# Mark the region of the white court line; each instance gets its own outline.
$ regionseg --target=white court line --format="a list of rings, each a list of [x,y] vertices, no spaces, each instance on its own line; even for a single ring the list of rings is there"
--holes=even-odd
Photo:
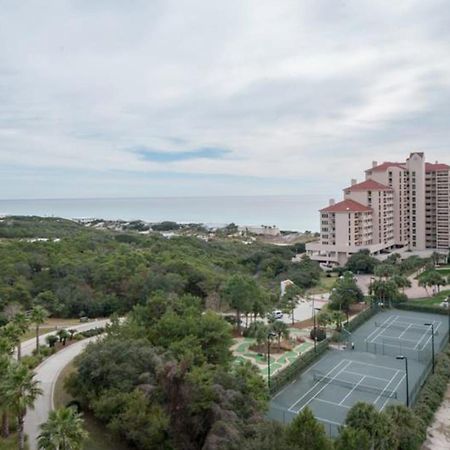
[[[409,319],[414,322],[414,321],[423,320],[421,319],[417,317],[412,316],[408,316],[404,315],[406,316],[401,315],[402,318]],[[439,320],[434,320],[434,322],[442,322]],[[429,313],[424,313],[427,314]],[[422,319],[424,320],[426,319]]]
[[[336,406],[342,407],[346,409],[351,409],[351,407],[343,405],[341,405],[337,403],[330,401],[317,398],[315,398],[315,401],[321,402],[329,404]]]
[[[391,380],[391,378],[384,378],[378,377],[371,375],[366,374],[353,371],[348,370],[344,371],[349,374],[362,376],[366,376],[366,377],[382,381],[386,381],[387,382]]]
[[[343,403],[354,391],[361,383],[366,377],[367,376],[363,376],[353,387],[345,396],[341,401],[339,404],[341,406]]]
[[[318,381],[301,397],[293,404],[288,408],[289,411],[307,395],[316,387],[320,384],[320,381]],[[333,367],[330,371],[325,374],[325,376],[327,376],[335,370],[340,366],[341,366],[343,362],[348,361],[346,360],[341,360],[338,364]],[[350,364],[348,364],[344,367],[346,367]]]
[[[378,328],[380,327],[375,327],[375,329],[367,336],[365,340],[368,341],[374,333],[379,332]],[[383,321],[381,325],[384,325],[387,321],[392,319],[397,316],[390,316],[384,321]]]
[[[315,398],[327,387],[331,384],[332,381],[346,369],[351,363],[351,361],[350,361],[332,377],[331,378],[319,391],[315,393],[313,397],[312,397],[301,407],[299,411],[293,411],[292,408],[297,404],[313,389],[318,385],[320,384],[320,381],[316,383],[313,387],[298,400],[288,409],[292,412],[299,412],[301,411]],[[331,370],[329,373],[332,372]],[[326,376],[329,374],[325,375]]]
[[[414,350],[418,349],[419,346],[422,341],[428,334],[428,330],[425,330],[422,335],[421,337],[414,347]]]
[[[401,370],[397,370],[395,374],[391,379],[385,386],[383,390],[377,398],[374,403],[375,404],[377,403],[382,396],[382,395],[397,376],[400,371]]]
[[[387,327],[380,327],[380,329],[378,333],[370,342],[372,343],[380,336],[382,336],[386,330],[390,329],[390,325],[394,324],[394,322],[396,322],[399,316],[393,316],[394,318],[395,319],[390,322],[389,322]],[[381,324],[384,325],[384,324],[385,323]],[[368,340],[367,337],[366,340]]]
[[[391,371],[395,371],[398,369],[393,369],[395,368],[380,365],[376,365],[368,363],[357,361],[352,361],[356,364],[359,364],[364,366],[368,366],[377,368],[381,368],[386,369]]]
[[[401,339],[402,337],[409,329],[413,324],[411,322],[406,329],[405,327],[405,331],[404,329],[403,331],[398,337],[398,339]]]
[[[405,378],[407,376],[404,374],[393,390],[396,392],[399,386]],[[383,404],[380,410],[381,411],[383,410],[387,403],[390,399],[389,397],[388,397]]]
[[[323,361],[319,360],[305,371],[298,375],[298,377],[293,380],[274,396],[273,395],[272,400],[274,399],[288,388],[290,385],[295,383],[300,380],[301,376],[304,375],[305,375],[322,362]],[[339,364],[343,361],[345,360],[341,360]]]
[[[328,420],[329,419],[324,419],[316,416],[316,419],[322,422],[328,423],[339,426],[342,426],[342,423],[340,423]]]
[[[422,347],[423,348],[418,350],[421,351],[425,349],[425,348],[428,344],[432,338],[431,331],[431,326],[430,329],[430,334],[428,339]],[[439,322],[437,326],[434,330],[435,330],[435,335],[438,330],[440,325],[441,325],[441,322]]]

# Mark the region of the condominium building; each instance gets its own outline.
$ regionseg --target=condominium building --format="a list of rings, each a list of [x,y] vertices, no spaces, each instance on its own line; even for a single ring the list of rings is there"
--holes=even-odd
[[[313,259],[331,265],[343,265],[351,254],[366,248],[372,255],[398,248],[415,250],[436,249],[448,250],[450,243],[450,165],[439,163],[427,163],[423,153],[416,152],[411,154],[405,162],[384,162],[380,164],[373,160],[371,168],[365,171],[365,180],[359,183],[353,179],[350,186],[344,189],[343,200],[337,203],[333,199],[328,206],[320,210],[320,242],[306,244],[307,254]]]

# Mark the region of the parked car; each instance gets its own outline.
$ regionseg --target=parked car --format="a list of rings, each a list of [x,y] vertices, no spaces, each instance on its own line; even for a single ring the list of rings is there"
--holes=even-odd
[[[283,318],[283,314],[282,311],[278,310],[276,310],[269,313],[267,318],[270,320],[279,320]]]

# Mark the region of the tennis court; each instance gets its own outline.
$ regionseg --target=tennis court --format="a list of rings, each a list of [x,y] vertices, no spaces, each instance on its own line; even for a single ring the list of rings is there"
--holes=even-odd
[[[306,407],[310,408],[318,420],[322,422],[330,435],[336,435],[350,408],[359,401],[371,403],[379,410],[383,410],[388,404],[406,403],[406,380],[405,361],[394,358],[400,355],[408,357],[409,391],[410,402],[413,403],[421,386],[431,369],[431,326],[426,324],[433,323],[435,334],[435,349],[436,353],[444,346],[448,337],[447,317],[443,316],[393,310],[379,313],[358,328],[349,338],[356,345],[353,351],[349,345],[346,350],[329,350],[321,358],[275,395],[271,402],[269,417],[284,422],[288,422]]]

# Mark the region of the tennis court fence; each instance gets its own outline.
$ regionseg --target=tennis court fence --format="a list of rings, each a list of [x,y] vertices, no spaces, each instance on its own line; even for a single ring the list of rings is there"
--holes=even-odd
[[[277,406],[272,403],[270,407],[269,411],[267,415],[270,419],[278,421],[287,424],[291,422],[298,414],[280,406]],[[336,423],[317,417],[316,418],[323,426],[328,436],[334,438],[338,436],[340,429],[343,425]]]

